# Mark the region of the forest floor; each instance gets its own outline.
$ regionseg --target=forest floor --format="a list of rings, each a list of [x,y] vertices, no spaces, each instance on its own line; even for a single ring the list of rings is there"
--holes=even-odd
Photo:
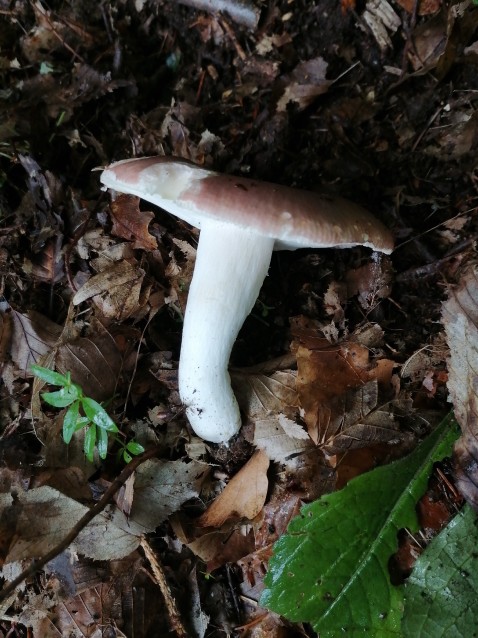
[[[477,228],[478,172],[476,150],[478,138],[478,9],[470,2],[431,0],[272,0],[256,4],[241,0],[220,3],[221,14],[162,0],[36,2],[0,0],[0,354],[0,564],[5,584],[57,547],[56,554],[1,603],[0,636],[233,636],[316,636],[310,625],[290,622],[258,605],[271,548],[303,504],[339,489],[354,477],[410,453],[449,411],[447,384],[447,348],[441,320],[443,299],[474,256]],[[177,370],[183,317],[199,233],[151,205],[125,196],[111,203],[94,169],[122,159],[148,155],[175,155],[218,171],[346,197],[371,211],[395,236],[393,255],[376,257],[368,248],[277,251],[256,305],[241,330],[231,357],[232,379],[245,425],[229,447],[202,442],[190,429],[177,392]],[[103,403],[124,436],[155,452],[151,459],[135,458],[130,472],[117,457],[115,442],[105,459],[85,459],[83,430],[66,446],[61,434],[65,413],[41,401],[42,384],[31,375],[33,363],[70,375],[87,396]],[[80,520],[106,494],[101,513],[88,525]],[[60,543],[71,530],[74,537],[66,550]],[[400,569],[405,577],[414,561]]]

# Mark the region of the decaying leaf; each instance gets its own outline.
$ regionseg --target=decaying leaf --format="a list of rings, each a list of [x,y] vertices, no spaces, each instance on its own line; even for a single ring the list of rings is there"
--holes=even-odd
[[[26,259],[23,268],[25,272],[31,272],[32,276],[40,281],[46,282],[52,284],[58,283],[64,277],[64,261],[62,252],[63,234],[58,234],[53,238],[48,240],[44,248],[39,255],[34,257],[31,262]]]
[[[332,81],[326,79],[326,73],[328,64],[322,57],[318,57],[299,63],[289,75],[281,79],[286,82],[282,95],[278,101],[277,106],[277,112],[285,112],[290,102],[297,104],[299,111],[307,108],[318,96],[327,92]]]
[[[253,520],[261,510],[266,499],[268,486],[267,471],[269,464],[269,459],[265,453],[258,450],[230,481],[222,492],[201,516],[198,521],[198,525],[205,527],[220,527],[227,521],[233,519],[237,520],[244,519]]]
[[[169,462],[152,459],[142,464],[136,473],[133,502],[130,519],[148,531],[153,530],[173,512],[177,510],[184,502],[198,495],[201,483],[207,471],[207,465],[196,461],[188,463],[178,460]]]
[[[364,310],[368,312],[376,306],[380,300],[389,296],[391,288],[392,276],[391,261],[378,257],[369,261],[364,265],[356,269],[349,270],[346,277],[348,297],[358,295],[358,300]]]
[[[108,507],[83,529],[72,544],[73,550],[95,560],[110,560],[124,558],[138,546],[141,534],[154,530],[168,515],[176,510],[187,500],[197,495],[205,468],[203,464],[197,462],[185,463],[181,461],[164,462],[149,460],[137,470],[131,515],[127,518],[124,513],[112,506]],[[27,491],[17,490],[14,500],[11,494],[0,494],[0,518],[10,521],[10,546],[5,560],[7,564],[43,555],[62,540],[75,524],[87,512],[87,507],[50,486],[41,486]]]
[[[267,369],[254,368],[250,370],[237,370],[232,372],[232,383],[241,409],[249,421],[254,424],[254,444],[265,452],[270,459],[279,462],[284,462],[298,454],[313,446],[307,433],[297,421],[299,412],[298,407],[299,400],[296,388],[297,372],[291,369],[277,370],[267,375]],[[274,364],[280,366],[280,360]]]
[[[113,634],[119,638],[126,636],[116,628],[121,625],[123,630],[129,626],[128,609],[131,603],[133,581],[141,569],[141,555],[135,552],[123,559],[113,562],[105,568],[105,563],[89,565],[84,559],[80,561],[67,550],[45,565],[45,586],[48,591],[48,597],[30,592],[18,617],[18,621],[32,627],[35,636],[46,638],[61,636],[76,638]]]
[[[383,359],[374,363],[369,360],[369,348],[356,341],[349,340],[340,344],[334,345],[318,334],[307,334],[298,330],[299,340],[296,349],[298,368],[297,387],[309,434],[316,443],[322,445],[330,454],[365,446],[375,442],[395,442],[399,436],[398,425],[392,415],[385,409],[378,410],[379,405],[385,403],[383,398],[391,393],[391,379],[394,362]],[[383,397],[379,401],[379,391]]]
[[[463,432],[455,446],[454,454],[455,470],[458,487],[467,500],[474,508],[478,510],[478,267],[475,263],[465,271],[458,285],[449,291],[449,298],[443,305],[443,322],[450,351],[448,363],[448,387],[450,399],[453,404],[456,418]]]
[[[270,459],[277,462],[286,463],[289,459],[314,447],[314,446],[309,436],[302,426],[283,415],[277,417],[256,421],[254,435],[254,445],[265,452]]]
[[[254,534],[252,528],[244,529],[240,526],[231,533],[231,529],[223,530],[216,530],[204,534],[195,540],[187,544],[187,547],[206,564],[208,571],[212,571],[227,563],[233,563],[254,550]]]
[[[440,79],[444,77],[461,54],[476,29],[478,22],[478,11],[473,2],[466,1],[462,2],[457,1],[444,6],[440,12],[425,22],[418,24],[414,31],[413,37],[414,45],[409,54],[412,63],[415,70],[425,68],[429,70],[433,68]]]
[[[31,376],[30,366],[38,362],[40,358],[48,353],[56,343],[61,334],[62,328],[60,326],[41,314],[31,310],[27,315],[20,313],[12,309],[11,314],[13,330],[12,331],[12,339],[10,353],[12,359],[18,368],[22,376]]]
[[[125,239],[133,241],[133,248],[138,249],[142,249],[151,251],[157,248],[157,241],[148,231],[149,224],[154,217],[154,213],[139,210],[139,198],[124,194],[119,196],[111,203],[110,212],[113,221],[112,234]]]
[[[4,562],[11,563],[30,558],[42,556],[63,539],[73,526],[87,511],[86,507],[52,488],[44,486],[24,492],[17,493],[15,502],[3,509],[2,516],[12,516],[11,509],[16,516],[16,535]],[[110,513],[106,511],[96,517],[78,536],[72,546],[80,553],[97,560],[109,560],[126,556],[137,547],[139,540],[136,536],[112,523]]]
[[[287,369],[283,370],[277,369],[269,374],[267,369],[254,368],[243,370],[234,370],[231,375],[233,387],[240,406],[249,419],[253,421],[264,419],[271,416],[276,417],[282,413],[287,413],[291,410],[298,409],[298,398],[296,386],[297,374],[295,370]],[[280,366],[280,361],[275,365]]]
[[[102,326],[97,326],[90,337],[83,337],[62,343],[56,354],[56,368],[63,373],[70,372],[73,380],[81,386],[86,396],[90,396],[99,401],[107,400],[113,397],[122,365],[122,357],[117,344],[111,334],[106,331]]]
[[[186,306],[188,289],[192,278],[195,264],[196,254],[196,249],[187,242],[175,238],[172,242],[178,247],[185,259],[180,265],[175,256],[174,252],[170,252],[170,261],[166,269],[165,273],[170,283],[170,288],[168,297],[166,298],[166,302],[173,305],[179,303],[180,310],[184,313]]]
[[[104,316],[118,320],[126,319],[141,307],[141,290],[145,272],[141,269],[132,265],[126,261],[120,261],[114,263],[108,268],[90,278],[77,292],[72,300],[75,306],[91,298],[100,309]]]

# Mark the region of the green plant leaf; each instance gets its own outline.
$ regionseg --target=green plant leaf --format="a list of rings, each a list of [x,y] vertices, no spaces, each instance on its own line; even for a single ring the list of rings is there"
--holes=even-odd
[[[54,392],[42,393],[41,396],[44,401],[50,405],[54,407],[61,408],[66,407],[70,405],[79,398],[76,386],[75,387],[73,384],[68,387],[64,387],[59,390]]]
[[[91,426],[86,429],[84,443],[84,452],[87,458],[90,462],[94,462],[94,451],[96,442],[97,434],[96,429],[97,431],[96,425],[92,424]]]
[[[322,638],[352,637],[383,638],[401,636],[401,618],[403,610],[403,591],[391,585],[387,568],[389,557],[396,551],[398,530],[405,526],[414,531],[417,525],[415,510],[416,501],[424,491],[433,462],[449,453],[458,434],[452,418],[447,418],[410,456],[387,466],[380,467],[351,481],[343,490],[325,496],[313,503],[302,508],[300,515],[292,520],[285,535],[276,542],[265,581],[266,588],[259,603],[294,621],[309,621]]]
[[[97,445],[98,451],[100,458],[105,459],[107,455],[108,447],[108,431],[100,427],[97,430]]]
[[[132,459],[132,456],[128,453],[126,449],[124,449],[123,452],[123,458],[126,463],[130,463]]]
[[[64,418],[63,425],[63,436],[64,442],[68,445],[70,442],[75,431],[76,431],[79,415],[79,401],[77,400],[71,404],[66,413]]]
[[[430,544],[418,559],[405,586],[405,610],[403,622],[403,638],[470,638],[478,636],[477,628],[478,624],[478,575],[477,524],[476,515],[470,507],[466,506]]]
[[[83,397],[81,401],[83,409],[87,417],[100,428],[110,432],[118,432],[119,430],[114,422],[102,406],[95,400],[89,397]]]
[[[71,383],[69,376],[66,376],[54,371],[35,364],[30,366],[35,376],[52,385],[65,386]]]
[[[144,447],[140,444],[133,440],[126,445],[126,449],[133,455],[138,455],[144,452],[145,451]]]

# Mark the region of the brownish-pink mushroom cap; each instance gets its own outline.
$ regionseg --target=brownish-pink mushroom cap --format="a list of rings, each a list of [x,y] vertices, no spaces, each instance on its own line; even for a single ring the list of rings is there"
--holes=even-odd
[[[101,177],[102,182],[110,188],[120,191],[127,185],[128,191],[158,205],[200,229],[206,220],[214,220],[250,229],[275,240],[275,249],[351,247],[359,244],[390,255],[393,249],[393,237],[389,230],[369,212],[360,206],[340,197],[334,197],[247,178],[221,174],[201,168],[185,160],[166,157],[148,157],[118,162],[105,169]]]
[[[204,169],[184,160],[165,157],[155,157],[120,161],[106,168],[101,175],[102,184],[116,191],[136,195],[183,219],[201,230],[193,279],[190,286],[184,322],[179,369],[179,390],[190,424],[197,434],[208,441],[226,443],[241,427],[241,419],[239,409],[231,387],[227,368],[233,344],[245,319],[252,309],[269,267],[272,251],[278,249],[349,247],[360,245],[388,254],[393,250],[393,239],[389,230],[366,210],[342,198],[326,196],[247,178],[225,175]]]

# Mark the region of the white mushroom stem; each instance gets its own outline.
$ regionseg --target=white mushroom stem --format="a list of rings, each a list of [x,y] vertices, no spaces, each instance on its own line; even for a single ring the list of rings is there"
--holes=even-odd
[[[249,230],[215,221],[206,221],[201,224],[201,230],[193,279],[190,287],[184,322],[179,369],[179,392],[192,428],[198,436],[215,443],[226,443],[241,428],[241,419],[238,405],[231,387],[228,366],[231,351],[239,331],[254,305],[269,267],[274,243],[272,238],[262,236]]]

